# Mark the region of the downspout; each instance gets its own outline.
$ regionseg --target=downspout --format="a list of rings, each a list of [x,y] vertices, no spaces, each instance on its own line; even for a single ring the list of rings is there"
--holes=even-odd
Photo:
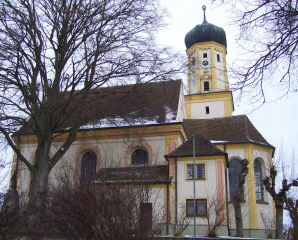
[[[193,195],[194,211],[194,237],[196,237],[196,187],[195,182],[196,184],[195,169],[195,155],[196,151],[195,144],[195,135],[193,135],[193,193],[194,197]]]
[[[166,222],[167,220],[166,229],[166,234],[169,235],[169,184],[170,183],[166,184],[167,188],[166,193]]]
[[[228,236],[231,236],[230,229],[229,215],[228,200],[228,193],[229,195],[228,189],[227,174],[228,173],[226,168],[225,173],[225,182],[226,198],[226,212],[227,224]],[[226,144],[224,144],[224,151],[226,154]],[[227,163],[227,169],[228,167],[228,161]]]
[[[175,231],[178,223],[178,197],[177,184],[178,186],[177,181],[177,174],[178,176],[177,171],[178,170],[177,163],[177,157],[175,157]]]

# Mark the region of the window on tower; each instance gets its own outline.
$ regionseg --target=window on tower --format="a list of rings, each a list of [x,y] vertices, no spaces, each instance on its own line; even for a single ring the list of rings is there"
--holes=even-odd
[[[207,58],[207,53],[203,53],[203,58]]]
[[[209,91],[210,90],[209,85],[209,81],[204,81],[204,91]]]
[[[220,54],[217,54],[217,62],[220,62]]]
[[[206,106],[206,114],[209,114],[209,106]]]

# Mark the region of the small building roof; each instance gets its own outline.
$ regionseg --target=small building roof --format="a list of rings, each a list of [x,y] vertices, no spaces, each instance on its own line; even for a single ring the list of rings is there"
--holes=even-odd
[[[146,165],[138,165],[134,166],[132,165],[127,167],[109,168],[101,168],[95,177],[94,184],[152,184],[156,184],[169,183],[173,180],[169,176],[169,172],[168,165],[152,165],[154,166]]]
[[[183,126],[185,130],[188,137],[191,137],[193,133],[198,131],[202,134],[208,139],[214,143],[221,143],[225,142],[226,144],[233,143],[253,143],[270,147],[275,148],[270,144],[269,144],[253,125],[250,121],[246,115],[238,115],[240,116],[235,116],[219,118],[207,119],[185,119],[183,122]]]
[[[225,155],[226,157],[226,153],[219,149],[206,138],[201,133],[197,132],[184,141],[184,143],[177,148],[177,149],[165,156],[166,157],[176,157],[193,156],[193,141],[195,141],[195,156],[219,155]]]

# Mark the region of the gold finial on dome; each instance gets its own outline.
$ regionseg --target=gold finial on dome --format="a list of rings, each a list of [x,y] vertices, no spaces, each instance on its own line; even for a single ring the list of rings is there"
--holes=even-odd
[[[202,8],[204,12],[204,18],[203,23],[209,23],[206,21],[206,17],[205,12],[207,7],[205,6],[207,5],[203,5]]]

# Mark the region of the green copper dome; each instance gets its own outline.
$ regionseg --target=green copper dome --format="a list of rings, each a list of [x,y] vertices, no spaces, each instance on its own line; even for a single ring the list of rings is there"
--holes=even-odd
[[[213,41],[223,45],[227,47],[226,35],[224,30],[222,28],[209,23],[206,20],[205,14],[206,6],[203,6],[204,14],[204,19],[203,23],[196,26],[186,34],[185,39],[185,44],[187,49],[194,45],[194,44],[209,41]]]

